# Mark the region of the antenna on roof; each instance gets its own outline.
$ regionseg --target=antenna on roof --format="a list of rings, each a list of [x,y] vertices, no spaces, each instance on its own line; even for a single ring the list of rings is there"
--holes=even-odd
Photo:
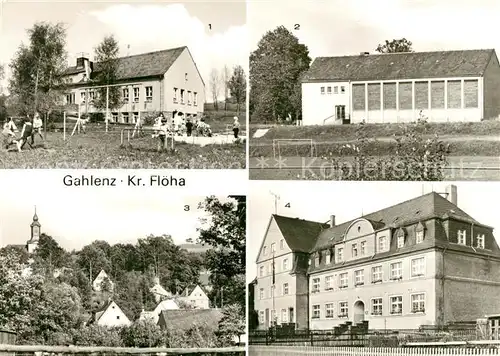
[[[276,216],[277,214],[277,203],[279,199],[280,201],[280,196],[275,193],[274,194],[271,190],[270,193],[274,198],[275,214]]]

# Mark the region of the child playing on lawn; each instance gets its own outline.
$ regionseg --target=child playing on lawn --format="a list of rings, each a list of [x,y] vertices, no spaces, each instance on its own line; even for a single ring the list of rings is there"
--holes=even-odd
[[[31,121],[28,116],[24,123],[21,134],[21,138],[17,141],[17,148],[20,153],[22,149],[28,140],[28,139],[32,137],[33,131],[33,125]]]
[[[33,145],[35,142],[35,135],[38,134],[42,140],[43,142],[43,137],[41,133],[42,128],[43,124],[42,120],[38,112],[36,112],[34,116],[33,123],[33,132],[31,138],[31,144]]]
[[[15,131],[17,131],[17,128],[14,123],[11,117],[3,126],[2,135],[1,134],[2,142],[2,147],[8,150],[10,146],[10,145],[15,144],[18,142],[15,138]]]

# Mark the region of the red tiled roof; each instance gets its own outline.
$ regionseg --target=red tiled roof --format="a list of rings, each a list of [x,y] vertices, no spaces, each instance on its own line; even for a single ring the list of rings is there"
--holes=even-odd
[[[414,79],[460,77],[473,77],[482,76],[492,56],[496,55],[494,49],[484,49],[480,50],[467,50],[396,53],[330,57],[317,57],[303,77],[302,82],[335,81],[395,80]]]

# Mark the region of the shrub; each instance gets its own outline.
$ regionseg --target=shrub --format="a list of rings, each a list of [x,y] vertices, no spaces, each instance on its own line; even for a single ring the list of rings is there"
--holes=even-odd
[[[149,320],[139,320],[127,328],[123,328],[121,334],[123,342],[126,347],[162,347],[165,343],[164,333],[162,331],[156,324]]]
[[[71,333],[73,344],[79,346],[92,346],[115,347],[119,347],[123,345],[120,335],[120,329],[114,328],[108,328],[103,326],[95,325],[91,325],[74,330]]]

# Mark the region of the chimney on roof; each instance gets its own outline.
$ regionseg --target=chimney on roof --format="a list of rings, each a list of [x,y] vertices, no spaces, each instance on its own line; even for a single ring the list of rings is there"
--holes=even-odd
[[[330,227],[334,227],[335,225],[335,215],[330,215],[330,221],[329,223]]]
[[[447,198],[452,204],[457,205],[457,186],[455,185],[449,185],[448,187],[447,185],[446,192]]]

